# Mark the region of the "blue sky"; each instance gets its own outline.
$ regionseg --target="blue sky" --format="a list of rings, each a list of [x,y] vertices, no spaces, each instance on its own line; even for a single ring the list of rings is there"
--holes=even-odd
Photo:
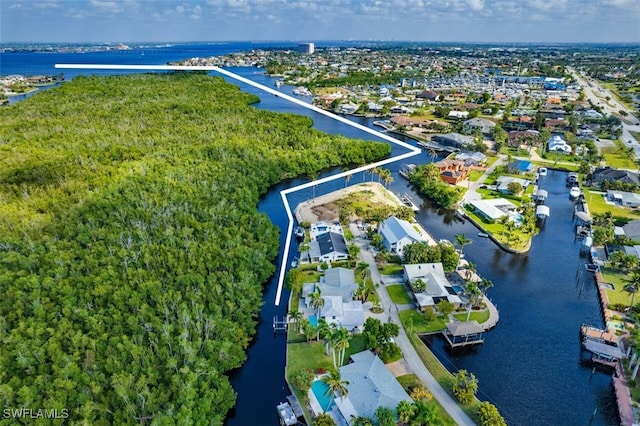
[[[312,41],[321,40],[389,40],[511,42],[640,42],[640,0],[181,0],[0,0],[0,42],[98,42],[284,40]]]

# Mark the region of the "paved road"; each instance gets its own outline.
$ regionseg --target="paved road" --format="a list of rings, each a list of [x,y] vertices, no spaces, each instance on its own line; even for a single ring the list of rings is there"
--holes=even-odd
[[[634,147],[636,153],[636,157],[640,158],[640,142],[634,138],[630,131],[640,132],[640,119],[633,114],[627,107],[618,101],[614,94],[607,89],[602,88],[599,83],[580,74],[572,69],[568,69],[572,74],[578,83],[584,90],[586,97],[595,105],[599,105],[605,114],[609,115],[613,114],[619,116],[619,111],[626,111],[627,115],[622,122],[622,140],[628,145]],[[611,99],[606,100],[607,96]]]
[[[402,326],[396,309],[383,285],[378,287],[378,293],[380,297],[381,303],[385,311],[387,319],[399,325],[400,335],[394,340],[400,348],[409,367],[424,383],[436,399],[450,415],[457,425],[476,425],[446,391],[441,386],[431,374],[421,360],[412,345]],[[356,238],[356,242],[361,248],[360,258],[369,264],[372,279],[374,283],[381,283],[382,279],[377,268],[374,256],[371,251],[365,250],[367,243],[362,237],[363,235],[359,229],[352,225],[350,228]]]

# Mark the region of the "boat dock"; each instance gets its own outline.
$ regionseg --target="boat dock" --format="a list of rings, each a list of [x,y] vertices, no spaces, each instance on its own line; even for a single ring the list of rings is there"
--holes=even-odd
[[[450,346],[452,348],[463,347],[471,345],[482,344],[484,341],[483,336],[484,330],[477,321],[473,320],[474,321],[460,322],[456,322],[447,324],[447,329],[442,332],[443,336]]]

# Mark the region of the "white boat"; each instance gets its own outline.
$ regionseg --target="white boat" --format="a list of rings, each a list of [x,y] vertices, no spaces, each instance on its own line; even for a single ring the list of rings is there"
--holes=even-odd
[[[280,87],[284,85],[284,81],[280,80],[276,80],[274,83],[276,87]]]
[[[293,91],[294,94],[300,96],[311,96],[313,95],[311,91],[308,88],[300,86],[300,87],[295,88]]]
[[[569,193],[571,199],[575,199],[579,197],[581,193],[581,191],[579,187],[577,186],[572,186]]]
[[[488,238],[489,236],[490,235],[484,232],[479,232],[478,235],[479,237]]]
[[[279,416],[280,424],[283,426],[292,426],[297,424],[297,419],[294,413],[292,408],[286,401],[277,405],[277,411]]]
[[[547,176],[547,168],[543,167],[540,167],[538,170],[539,177],[540,176]]]

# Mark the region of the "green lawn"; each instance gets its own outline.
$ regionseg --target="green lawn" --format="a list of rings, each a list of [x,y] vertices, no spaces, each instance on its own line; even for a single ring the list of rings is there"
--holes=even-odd
[[[424,385],[420,379],[416,374],[411,373],[400,376],[396,377],[396,380],[400,383],[407,393],[410,393],[412,388],[417,386]]]
[[[403,267],[402,265],[394,264],[387,264],[381,267],[378,267],[379,273],[382,275],[399,275],[403,274]]]
[[[304,341],[300,343],[289,343],[287,346],[288,355],[287,368],[288,377],[291,373],[304,368],[314,370],[321,368],[327,369],[333,367],[331,353],[325,356],[325,351],[322,340],[317,342],[313,341],[308,343]],[[345,355],[345,363],[347,362],[351,354],[361,352],[365,349],[364,336],[360,334],[351,337],[349,348],[347,348]]]
[[[400,304],[409,304],[413,302],[411,298],[402,284],[397,284],[393,285],[386,286],[387,291],[393,303]]]
[[[615,140],[616,147],[610,147],[602,148],[601,152],[604,156],[607,165],[615,168],[634,169],[637,167],[635,163],[634,158],[626,152],[625,148],[624,143],[619,140]]]
[[[480,324],[487,321],[489,318],[490,314],[488,310],[476,311],[472,311],[470,317],[470,321],[476,320]],[[454,314],[455,318],[460,321],[467,321],[467,312],[459,313]]]
[[[614,290],[608,290],[607,292],[609,300],[609,304],[621,304],[627,306],[631,305],[631,295],[624,290],[625,285],[627,284],[626,280],[626,275],[624,274],[608,268],[604,268],[601,270],[604,282],[613,284],[615,288]],[[635,297],[634,304],[640,301],[640,297]]]
[[[472,182],[476,182],[484,173],[484,171],[482,170],[477,170],[475,169],[471,171],[471,172],[468,179]]]
[[[607,212],[611,212],[614,218],[617,217],[621,217],[631,219],[640,219],[640,211],[622,208],[609,204],[605,203],[604,193],[599,191],[594,191],[587,188],[583,187],[585,198],[588,204],[591,215],[600,214]]]
[[[405,329],[411,330],[415,333],[428,333],[443,330],[446,328],[445,320],[441,317],[438,317],[435,321],[428,322],[424,314],[414,309],[407,309],[409,310],[400,311],[399,314],[400,319]],[[409,325],[412,324],[412,327]]]
[[[636,141],[640,142],[640,132],[630,131],[631,134]]]

